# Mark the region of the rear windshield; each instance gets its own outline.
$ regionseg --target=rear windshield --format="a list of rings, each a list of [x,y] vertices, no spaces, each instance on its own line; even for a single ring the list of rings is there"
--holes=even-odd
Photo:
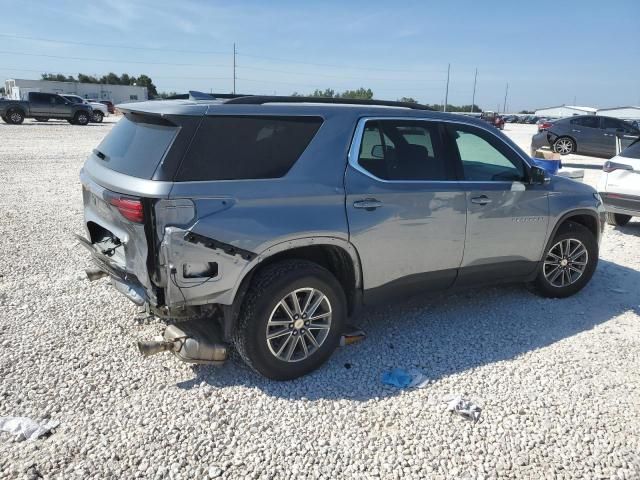
[[[189,150],[176,175],[176,181],[199,181],[279,178],[285,175],[302,154],[309,144],[322,124],[322,119],[318,117],[217,116],[205,118],[197,132]]]
[[[640,159],[640,140],[635,140],[631,145],[621,152],[621,156],[629,158]]]
[[[124,118],[120,120],[98,146],[95,152],[107,168],[128,175],[140,178],[151,179],[155,171],[174,139],[179,129],[178,127],[165,120],[152,117],[131,114],[127,114]]]

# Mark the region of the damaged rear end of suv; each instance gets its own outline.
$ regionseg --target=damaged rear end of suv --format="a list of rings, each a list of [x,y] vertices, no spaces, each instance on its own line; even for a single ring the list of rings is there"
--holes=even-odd
[[[344,282],[356,289],[352,262],[358,260],[355,253],[345,255],[339,244],[349,244],[341,179],[333,168],[312,174],[320,183],[309,192],[309,181],[295,181],[311,174],[298,164],[315,153],[309,147],[324,121],[319,115],[284,115],[274,106],[271,113],[256,114],[241,105],[226,105],[222,102],[168,101],[121,105],[124,116],[87,159],[80,175],[83,191],[86,237],[77,236],[80,243],[89,250],[95,267],[86,271],[90,281],[108,276],[114,287],[136,304],[170,323],[162,338],[138,343],[144,356],[168,350],[186,362],[219,364],[226,360],[229,346],[234,344],[248,364],[270,378],[287,379],[307,373],[328,357],[337,345],[347,308],[342,286],[333,278],[317,280],[320,288],[295,291],[272,306],[259,306],[262,281],[270,275],[284,276],[293,268],[298,276],[305,273],[305,256],[321,257],[320,262],[344,263]],[[292,350],[277,338],[284,316],[289,314],[296,328],[287,328],[306,338]],[[269,316],[271,323],[258,327],[250,325],[256,308],[278,309]],[[253,332],[259,329],[274,337],[267,351],[254,345]],[[301,252],[284,258],[278,253],[295,251],[298,246]],[[325,244],[325,250],[313,250],[313,244]]]

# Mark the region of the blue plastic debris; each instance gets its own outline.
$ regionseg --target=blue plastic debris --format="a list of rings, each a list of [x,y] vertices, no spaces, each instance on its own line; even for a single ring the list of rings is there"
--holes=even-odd
[[[383,373],[382,378],[382,383],[399,388],[421,388],[427,385],[430,380],[419,371],[414,369],[407,371],[400,368],[396,368],[388,372]]]

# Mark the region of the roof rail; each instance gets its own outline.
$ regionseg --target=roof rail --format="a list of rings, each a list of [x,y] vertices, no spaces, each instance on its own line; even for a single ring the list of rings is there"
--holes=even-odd
[[[190,90],[187,94],[175,94],[164,99],[167,100],[187,99],[192,100],[205,100],[226,99],[230,99],[240,97],[245,97],[250,95],[244,94],[236,94],[214,93],[208,93]]]
[[[249,104],[251,105],[271,103],[312,103],[335,104],[352,105],[375,106],[379,106],[400,107],[419,110],[433,110],[430,108],[421,104],[404,102],[379,100],[351,99],[343,98],[316,97],[296,96],[267,96],[255,95],[253,96],[245,96],[233,98],[225,101],[224,104]]]

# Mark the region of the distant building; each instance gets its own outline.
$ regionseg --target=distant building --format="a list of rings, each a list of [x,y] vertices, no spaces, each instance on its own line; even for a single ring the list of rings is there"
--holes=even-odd
[[[535,111],[535,116],[544,117],[555,117],[559,118],[568,117],[576,115],[595,115],[597,110],[596,108],[580,106],[567,106],[563,105],[561,106],[551,107],[539,109]]]
[[[631,119],[636,120],[640,119],[640,106],[627,106],[625,107],[620,107],[599,109],[597,112],[597,115],[601,115],[608,116],[625,120],[626,119]]]
[[[101,84],[73,82],[66,82],[39,80],[17,79],[10,79],[5,81],[5,94],[8,98],[17,100],[26,99],[29,92],[35,92],[69,94],[74,94],[86,99],[109,100],[115,104],[148,100],[148,96],[147,87],[123,85]]]

